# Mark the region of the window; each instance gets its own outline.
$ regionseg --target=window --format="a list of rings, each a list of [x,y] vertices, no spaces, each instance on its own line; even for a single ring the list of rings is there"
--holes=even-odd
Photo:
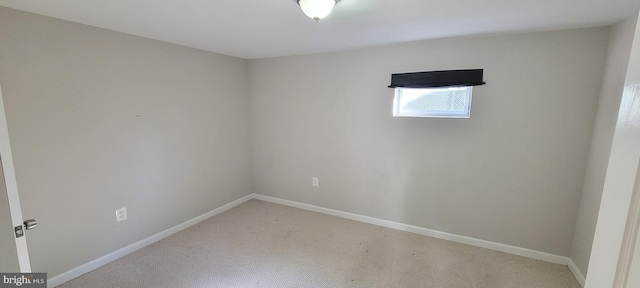
[[[395,89],[393,105],[393,117],[430,117],[453,118],[470,118],[470,112],[473,86],[484,85],[483,76],[483,69],[469,69],[467,70],[451,70],[420,72],[402,73],[391,75],[391,84],[387,87]]]
[[[395,92],[393,110],[393,117],[431,117],[454,118],[470,118],[470,111],[472,95],[472,86],[465,86],[463,87],[449,87],[427,88],[405,88],[399,87],[395,88]]]

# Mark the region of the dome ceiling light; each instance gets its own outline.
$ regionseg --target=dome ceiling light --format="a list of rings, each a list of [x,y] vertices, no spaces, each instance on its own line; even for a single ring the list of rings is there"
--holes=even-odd
[[[329,15],[334,7],[340,0],[297,0],[298,5],[299,5],[304,13],[309,17],[317,21]]]

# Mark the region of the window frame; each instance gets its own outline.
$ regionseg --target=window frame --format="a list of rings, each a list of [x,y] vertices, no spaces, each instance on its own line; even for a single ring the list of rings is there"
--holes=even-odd
[[[466,119],[470,118],[473,89],[473,86],[457,86],[455,87],[441,87],[419,88],[395,87],[392,113],[393,117],[415,117],[438,118],[453,118]],[[461,112],[455,111],[433,110],[417,110],[403,111],[400,109],[400,105],[403,89],[420,90],[437,90],[450,89],[453,88],[466,88],[466,100],[464,110]]]

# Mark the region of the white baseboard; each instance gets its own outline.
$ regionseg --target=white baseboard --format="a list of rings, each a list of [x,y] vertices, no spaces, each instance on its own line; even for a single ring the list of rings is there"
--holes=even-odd
[[[264,195],[258,194],[252,194],[252,198],[283,205],[326,214],[352,220],[371,224],[394,229],[451,241],[507,253],[558,264],[567,266],[582,287],[585,285],[585,277],[575,264],[570,258],[520,247],[489,241],[458,235],[425,228],[396,222],[356,214],[307,204]]]
[[[416,226],[385,220],[332,209],[297,202],[258,194],[253,194],[253,198],[256,199],[279,204],[316,212],[376,225],[394,229],[461,243],[507,253],[544,261],[564,265],[568,265],[573,262],[567,257],[552,254],[519,247],[500,243],[483,240],[459,235],[438,231]]]
[[[334,216],[389,228],[456,242],[493,250],[567,266],[584,288],[585,278],[571,258],[505,244],[478,239],[429,229],[425,228],[342,211],[317,206],[283,199],[254,193],[243,197],[225,205],[180,224],[108,254],[71,270],[48,279],[48,287],[54,287],[100,267],[176,233],[245,202],[252,199],[256,199]]]
[[[149,237],[127,246],[87,263],[61,274],[55,276],[48,279],[48,287],[54,287],[64,283],[116,260],[140,249],[181,231],[196,224],[252,199],[254,195],[248,195],[208,212],[182,223],[165,230]]]
[[[584,275],[576,265],[570,258],[569,260],[568,267],[576,279],[583,288],[585,285],[586,279]]]

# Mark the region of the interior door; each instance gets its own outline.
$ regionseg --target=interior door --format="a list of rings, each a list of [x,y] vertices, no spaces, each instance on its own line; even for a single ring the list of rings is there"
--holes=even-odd
[[[2,257],[0,257],[0,272],[21,272],[26,273],[31,272],[31,268],[26,239],[24,232],[22,213],[19,199],[18,190],[10,144],[1,87],[0,88],[0,159],[2,180],[0,183],[0,250]],[[22,233],[15,233],[19,229]]]
[[[622,281],[626,280],[626,284],[617,286],[620,287],[633,288],[640,287],[640,203],[640,162],[639,162],[637,172],[629,215],[627,230],[625,234],[626,242],[623,247],[620,264],[621,268],[620,268],[622,275],[618,278]]]
[[[19,272],[20,270],[18,259],[17,249],[15,241],[14,230],[9,205],[4,178],[4,174],[0,174],[0,228],[2,232],[0,235],[0,256],[0,272]]]

